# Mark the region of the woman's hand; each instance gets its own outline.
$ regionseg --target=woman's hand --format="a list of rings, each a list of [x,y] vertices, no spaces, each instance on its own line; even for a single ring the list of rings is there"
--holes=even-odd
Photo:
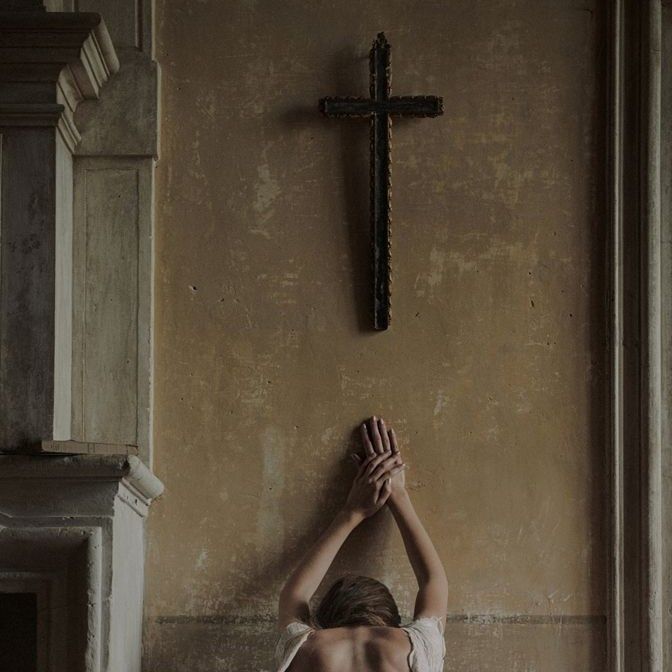
[[[387,453],[398,457],[399,464],[403,464],[398,446],[396,435],[392,428],[388,429],[383,419],[373,416],[369,421],[369,428],[364,422],[361,426],[361,434],[365,457],[354,456],[359,465],[363,459]],[[405,484],[405,467],[398,471],[391,477],[390,492],[389,498],[392,503],[406,493]]]
[[[386,502],[392,491],[391,480],[405,468],[398,454],[393,454],[390,450],[379,454],[372,454],[362,461],[354,480],[344,508],[348,512],[362,519],[370,516],[377,512]]]

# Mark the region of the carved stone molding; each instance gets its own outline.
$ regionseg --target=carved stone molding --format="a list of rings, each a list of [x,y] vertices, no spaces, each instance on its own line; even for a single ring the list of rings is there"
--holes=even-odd
[[[76,439],[72,434],[73,378],[72,374],[73,270],[73,150],[81,138],[73,116],[81,100],[98,99],[102,86],[120,65],[105,24],[98,14],[36,11],[31,2],[31,11],[0,11],[0,182],[2,189],[0,207],[0,349],[0,451],[40,446],[42,441]]]
[[[15,451],[136,454],[151,466],[151,398],[153,235],[153,175],[158,133],[158,66],[152,57],[151,4],[140,0],[80,0],[76,3],[59,3],[60,12],[36,11],[35,3],[27,3],[31,11],[0,12],[0,170],[6,195],[0,203],[0,245],[3,249],[0,288],[0,343],[9,355],[0,360],[0,450]],[[110,32],[98,12],[111,16]]]
[[[137,494],[143,504],[148,504],[163,493],[163,484],[137,457],[115,454],[105,456],[95,455],[43,456],[5,455],[0,456],[0,482],[20,480],[27,482],[66,479],[73,481],[102,481],[121,482],[128,488]]]
[[[670,500],[672,493],[672,459],[670,455],[672,332],[672,233],[670,199],[672,192],[672,155],[670,151],[672,112],[672,17],[668,3],[655,0],[616,0],[612,5],[609,29],[610,133],[609,181],[610,185],[610,227],[609,246],[611,402],[610,406],[611,540],[609,669],[613,672],[662,672],[672,665],[671,561]]]
[[[25,126],[58,125],[69,149],[73,151],[81,138],[74,122],[74,113],[81,100],[99,98],[101,88],[119,68],[119,61],[108,32],[101,17],[95,13],[0,12],[0,83],[4,84],[0,89],[0,125]]]

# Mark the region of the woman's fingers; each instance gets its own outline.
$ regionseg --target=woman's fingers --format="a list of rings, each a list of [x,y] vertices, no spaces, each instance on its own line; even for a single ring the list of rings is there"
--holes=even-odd
[[[389,438],[384,420],[381,418],[379,418],[379,430],[381,438],[383,444],[384,452],[391,452],[391,447]]]
[[[382,474],[378,481],[379,482],[384,479],[390,479],[399,473],[406,470],[409,466],[406,464],[402,464],[392,468],[392,469]]]
[[[375,464],[372,462],[369,468],[369,473],[368,477],[370,482],[376,481],[384,474],[400,464],[400,457],[397,455],[392,455]]]
[[[366,423],[361,424],[361,432],[365,453],[365,457],[357,456],[359,468],[357,478],[365,478],[371,483],[381,478],[383,474],[402,464],[395,433],[393,429],[387,429],[383,419],[372,415],[368,428]]]
[[[365,460],[360,469],[360,475],[366,478],[370,477],[371,474],[382,461],[389,458],[390,454],[375,454],[370,456]]]
[[[373,445],[374,449],[376,453],[381,454],[385,452],[377,421],[376,416],[372,416],[370,423],[371,427],[371,433]]]
[[[372,469],[371,465],[375,460],[376,464],[382,459],[386,456],[380,456],[375,453],[373,453],[362,460],[359,471],[358,472],[357,477],[364,477],[368,475],[370,467]]]
[[[399,450],[397,442],[395,430],[391,428],[388,432],[389,442],[390,440],[390,446],[392,453],[399,453]]]
[[[376,502],[376,506],[382,507],[385,503],[391,494],[392,489],[391,486],[391,481],[388,477],[382,484],[378,489],[377,493]]]
[[[371,456],[376,454],[376,453],[369,437],[367,428],[365,422],[361,426],[361,431],[362,441],[364,449],[366,456]]]

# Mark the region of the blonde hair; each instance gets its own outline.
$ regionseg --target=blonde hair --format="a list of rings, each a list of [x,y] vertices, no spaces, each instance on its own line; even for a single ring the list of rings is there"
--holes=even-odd
[[[401,620],[396,603],[388,588],[382,583],[372,578],[364,576],[347,575],[334,582],[322,599],[314,615],[315,624],[320,628],[332,628],[359,625],[400,627]]]

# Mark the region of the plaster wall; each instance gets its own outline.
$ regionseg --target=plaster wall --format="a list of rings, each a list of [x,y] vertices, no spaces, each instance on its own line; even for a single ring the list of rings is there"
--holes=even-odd
[[[145,623],[145,670],[270,670],[277,592],[288,572],[343,500],[352,474],[346,455],[358,444],[356,426],[370,414],[380,414],[396,428],[410,468],[408,486],[444,561],[450,582],[447,670],[604,670],[606,565],[604,409],[605,395],[603,4],[595,0],[535,0],[424,2],[218,1],[157,0],[157,56],[162,68],[162,150],[157,172],[155,423],[155,470],[167,487],[150,520]],[[392,44],[393,94],[443,94],[444,117],[395,122],[393,141],[393,313],[389,332],[371,332],[368,212],[368,128],[366,122],[322,119],[316,105],[323,95],[366,95],[370,41],[382,29]],[[384,511],[354,532],[324,584],[347,569],[387,581],[406,615],[412,611],[414,581],[391,517]]]

